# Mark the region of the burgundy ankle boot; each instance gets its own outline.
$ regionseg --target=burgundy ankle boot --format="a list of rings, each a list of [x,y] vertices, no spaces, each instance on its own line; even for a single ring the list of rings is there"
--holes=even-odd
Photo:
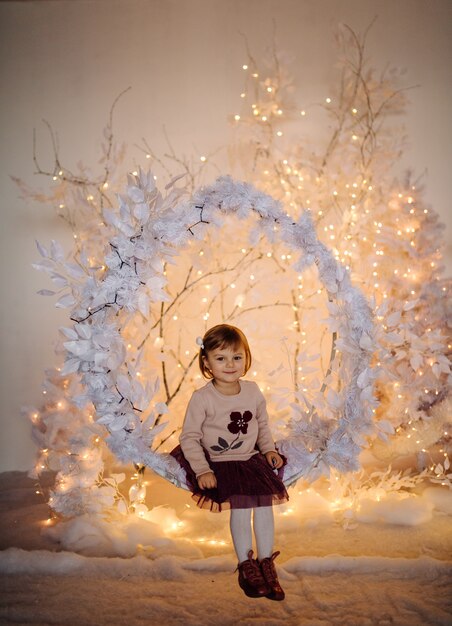
[[[280,553],[278,550],[269,557],[265,558],[260,561],[260,566],[262,573],[264,579],[270,589],[270,591],[266,597],[272,600],[281,601],[285,599],[285,594],[279,582],[274,562],[274,560]]]
[[[239,574],[238,579],[239,585],[247,596],[255,598],[260,597],[268,597],[269,592],[271,591],[264,578],[260,567],[257,560],[253,559],[253,551],[249,550],[248,555],[248,559],[238,564],[238,568]]]

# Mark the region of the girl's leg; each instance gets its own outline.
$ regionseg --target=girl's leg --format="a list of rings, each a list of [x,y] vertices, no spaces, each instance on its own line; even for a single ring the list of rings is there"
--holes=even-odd
[[[251,514],[251,509],[231,509],[230,514],[230,529],[235,550],[238,558],[238,562],[241,563],[248,559],[248,554],[252,547]]]
[[[239,561],[238,568],[238,581],[239,585],[248,597],[256,598],[267,596],[271,590],[269,586],[266,582],[258,562],[253,558],[252,543],[251,516],[251,509],[231,509],[230,522],[231,533],[236,553]]]
[[[276,570],[274,563],[274,559],[279,555],[278,551],[273,554],[274,527],[273,508],[271,507],[259,507],[254,509],[253,523],[257,546],[258,556],[261,572],[270,592],[265,595],[271,600],[280,601],[285,598],[285,594],[279,582]]]
[[[273,506],[267,507],[258,507],[253,510],[253,524],[256,541],[258,557],[260,561],[271,556],[273,551],[274,535],[274,525]]]

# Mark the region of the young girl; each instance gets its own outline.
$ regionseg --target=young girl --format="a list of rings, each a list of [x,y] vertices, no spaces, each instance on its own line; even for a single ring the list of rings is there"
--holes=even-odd
[[[185,469],[197,505],[215,512],[230,509],[230,526],[234,547],[238,558],[239,584],[247,596],[284,600],[284,594],[277,577],[274,561],[279,552],[273,553],[274,525],[272,505],[286,502],[289,496],[281,479],[285,459],[276,451],[269,427],[265,400],[256,383],[241,379],[251,366],[251,354],[247,340],[242,331],[233,326],[222,324],[209,329],[202,340],[199,356],[199,366],[204,377],[210,380],[205,386],[194,392],[188,405],[178,447],[171,453]],[[257,546],[258,560],[253,559],[251,522],[251,511],[253,511],[253,528]]]

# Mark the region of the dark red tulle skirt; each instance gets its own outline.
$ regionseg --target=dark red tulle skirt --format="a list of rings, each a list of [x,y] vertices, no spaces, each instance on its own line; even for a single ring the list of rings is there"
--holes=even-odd
[[[287,502],[289,497],[282,480],[284,466],[287,462],[283,456],[284,465],[276,471],[271,468],[264,455],[257,453],[248,460],[244,461],[226,461],[212,462],[206,451],[206,457],[210,467],[215,474],[217,482],[217,487],[213,489],[200,489],[194,472],[183,454],[182,449],[178,445],[171,453],[185,471],[187,476],[187,481],[192,491],[192,496],[198,507],[215,512],[231,509],[264,507]]]

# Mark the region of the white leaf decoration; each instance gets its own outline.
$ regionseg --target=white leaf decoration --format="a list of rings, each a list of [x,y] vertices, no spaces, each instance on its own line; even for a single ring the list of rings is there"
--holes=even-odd
[[[117,226],[119,222],[115,212],[108,208],[104,207],[103,210],[103,217],[106,223],[110,225],[111,226]]]
[[[128,511],[127,506],[124,500],[119,500],[117,504],[117,509],[119,513],[123,515],[127,515]]]
[[[141,203],[136,204],[133,212],[136,218],[141,221],[146,221],[149,217],[150,213],[150,209],[148,205],[144,202],[139,202]]]
[[[416,307],[419,303],[419,299],[415,299],[413,300],[408,302],[403,306],[403,310],[406,311],[408,311]]]
[[[371,351],[375,350],[375,346],[369,335],[365,332],[362,333],[359,343],[359,346],[363,349]]]
[[[327,398],[329,405],[337,409],[341,406],[342,406],[342,400],[338,393],[333,389],[329,388],[327,394]]]
[[[64,266],[69,275],[74,278],[78,279],[85,278],[85,273],[83,269],[78,265],[74,263],[65,263]]]
[[[187,176],[185,175],[187,174],[183,173],[172,178],[169,183],[165,186],[165,190],[168,190],[172,188],[176,182]]]
[[[55,284],[60,288],[64,288],[68,286],[68,281],[65,277],[61,275],[56,273],[52,273],[51,275],[51,279],[54,284]]]
[[[42,257],[47,258],[50,256],[48,251],[39,241],[35,240],[36,245],[39,252]]]
[[[112,473],[111,476],[115,481],[118,484],[122,483],[125,479],[126,478],[126,474],[124,473]]]
[[[138,308],[139,310],[145,318],[148,318],[150,311],[150,301],[148,295],[144,293],[140,293],[138,297]]]
[[[359,388],[363,389],[369,384],[370,378],[370,370],[371,369],[367,368],[358,376],[357,380],[357,384]]]
[[[54,291],[46,289],[42,289],[37,292],[37,294],[44,296],[53,296],[57,293]]]
[[[45,259],[43,259],[43,260],[37,263],[32,263],[33,268],[38,270],[39,271],[43,271],[51,275],[53,272],[54,267],[54,263],[52,261]]]
[[[140,203],[144,202],[145,198],[143,191],[139,188],[135,186],[129,186],[127,190],[127,193],[129,197],[132,201],[136,203]]]
[[[112,431],[120,431],[127,425],[128,419],[126,415],[116,415],[114,419],[115,420],[110,421],[109,425],[109,429]]]
[[[167,404],[163,402],[157,402],[155,405],[155,409],[158,413],[163,414],[165,414],[169,412],[169,410]]]
[[[51,251],[51,256],[54,260],[58,262],[62,262],[64,259],[64,250],[60,243],[55,240],[51,240],[51,246],[50,253]]]
[[[65,335],[68,338],[72,340],[77,340],[78,338],[78,334],[73,328],[61,327],[59,329],[61,333]]]
[[[55,307],[62,308],[67,308],[72,307],[75,303],[76,302],[72,294],[67,294],[63,296],[55,303]]]
[[[373,387],[374,386],[370,385],[363,389],[360,395],[361,402],[362,401],[369,401],[373,399]]]
[[[90,339],[92,335],[92,328],[90,325],[81,323],[76,325],[77,334],[80,338],[85,339]]]
[[[90,341],[82,340],[76,341],[70,341],[64,343],[64,347],[70,352],[78,356],[81,356],[85,354],[90,351],[92,346]]]
[[[422,355],[418,353],[414,353],[410,358],[410,364],[414,371],[417,371],[424,363],[424,359]]]
[[[380,420],[377,424],[378,429],[379,429],[385,432],[385,433],[392,434],[394,433],[394,428],[392,424],[389,421],[385,420]]]
[[[68,359],[64,364],[64,365],[61,370],[61,375],[65,376],[66,375],[74,373],[78,370],[80,365],[80,361],[77,357],[73,359]]]
[[[388,327],[397,327],[399,324],[401,320],[401,313],[400,311],[396,311],[390,315],[386,318],[386,322]]]

